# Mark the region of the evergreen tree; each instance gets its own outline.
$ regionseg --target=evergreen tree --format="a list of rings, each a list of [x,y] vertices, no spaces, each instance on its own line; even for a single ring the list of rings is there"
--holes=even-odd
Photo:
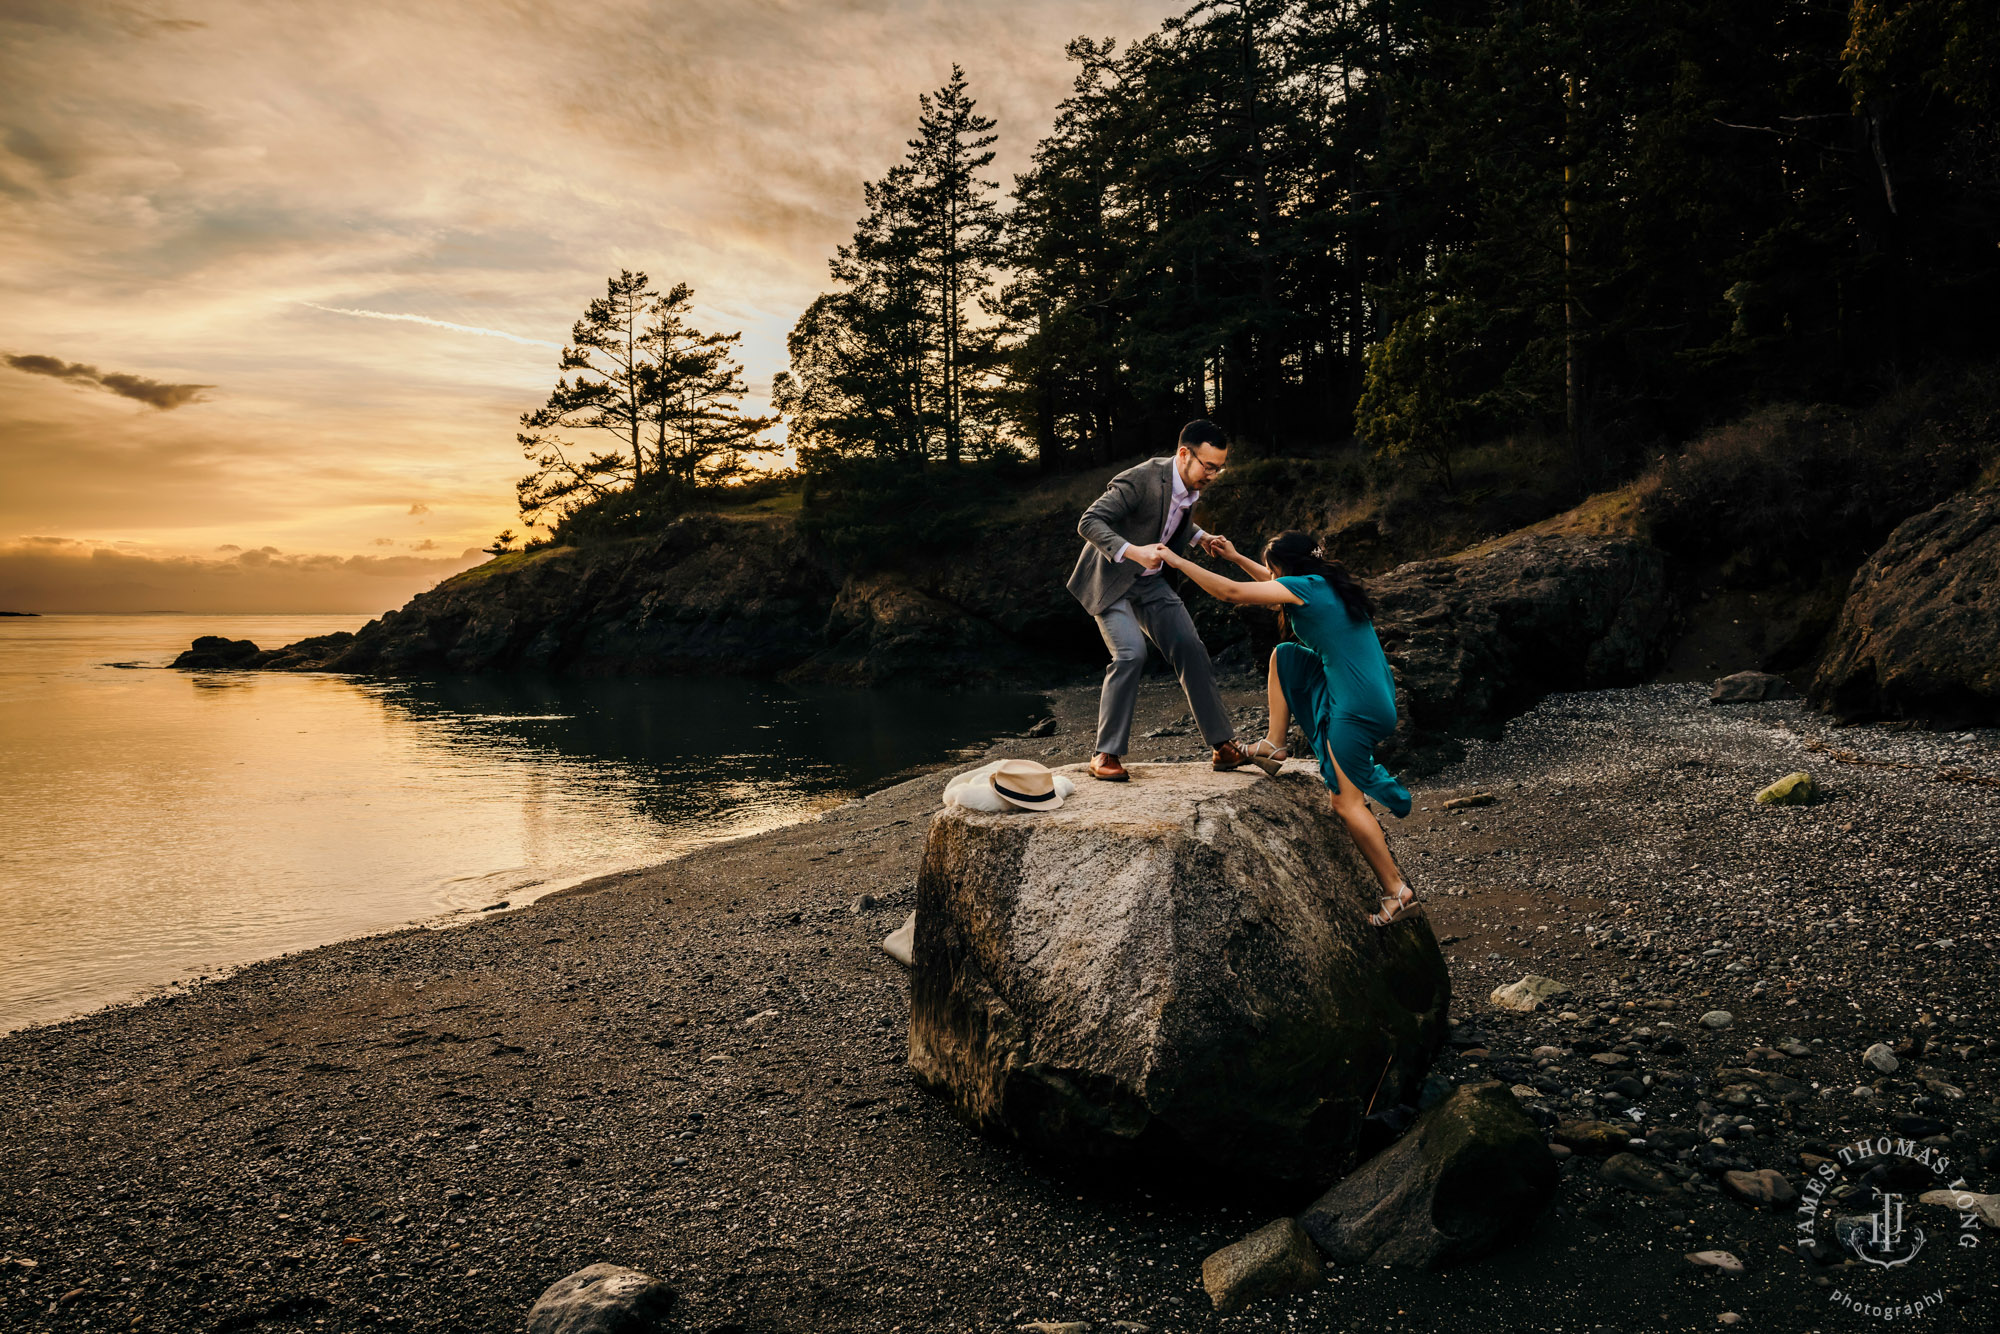
[[[645,273],[623,270],[607,282],[606,296],[592,300],[559,357],[559,370],[578,372],[573,380],[563,374],[543,406],[521,415],[518,441],[536,469],[517,484],[520,513],[531,526],[547,513],[559,515],[575,505],[639,483],[643,477],[642,430],[646,422],[651,373],[644,342],[645,322],[658,297]],[[607,436],[617,444],[612,453],[573,442],[564,432],[594,431],[593,444]]]
[[[680,283],[658,299],[650,310],[640,344],[648,359],[644,384],[644,409],[652,437],[656,477],[689,490],[734,478],[745,471],[744,453],[771,452],[778,447],[761,437],[777,418],[742,416],[740,401],[747,391],[732,355],[743,335],[702,333],[685,323],[692,295],[687,283]]]
[[[2000,188],[1993,108],[1999,30],[1969,0],[1865,0],[1852,6],[1695,0],[1203,0],[1120,52],[1097,42],[1072,43],[1078,82],[1012,193],[1007,279],[995,308],[1008,323],[1009,412],[1048,466],[1089,464],[1205,411],[1247,437],[1282,445],[1343,438],[1359,405],[1380,445],[1430,462],[1467,439],[1524,427],[1567,436],[1579,486],[1615,479],[1649,440],[1683,435],[1758,398],[1862,393],[1918,358],[1992,351],[2000,337],[1961,313],[2000,296],[2000,273],[1990,259]],[[1446,430],[1455,438],[1422,442],[1392,420]]]
[[[517,483],[518,506],[527,525],[568,519],[587,507],[621,502],[620,514],[631,517],[641,499],[672,504],[698,488],[727,480],[745,470],[743,454],[777,449],[761,436],[776,419],[742,416],[740,402],[746,391],[739,366],[730,358],[741,334],[706,334],[685,322],[693,294],[686,284],[677,284],[664,295],[650,287],[646,273],[626,270],[608,281],[606,295],[591,302],[559,358],[560,377],[544,405],[521,415],[518,441],[535,468]],[[612,451],[594,447],[607,436],[617,443]],[[594,431],[582,444],[574,436]]]
[[[935,308],[934,366],[929,377],[941,427],[944,459],[955,465],[966,451],[969,435],[979,452],[990,452],[991,440],[984,428],[988,413],[980,400],[978,369],[990,340],[975,332],[969,319],[991,281],[991,272],[1001,257],[1002,222],[995,201],[996,183],[979,178],[994,158],[995,121],[977,114],[961,68],[954,63],[949,81],[933,95],[920,96],[919,135],[909,142],[918,267]]]
[[[774,382],[774,397],[804,466],[824,468],[845,457],[873,457],[915,462],[989,454],[1000,448],[998,399],[992,384],[994,337],[971,320],[1000,257],[1001,221],[994,203],[995,184],[978,179],[992,159],[993,121],[978,115],[958,66],[946,86],[919,99],[919,130],[905,161],[863,189],[867,212],[829,266],[840,289],[816,299],[789,335],[790,369]]]

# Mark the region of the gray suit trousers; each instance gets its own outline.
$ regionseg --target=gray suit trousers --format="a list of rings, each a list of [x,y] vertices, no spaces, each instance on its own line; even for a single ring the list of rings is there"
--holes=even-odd
[[[1095,618],[1112,657],[1102,683],[1096,752],[1120,756],[1127,753],[1139,686],[1147,659],[1147,640],[1156,645],[1178,675],[1192,713],[1208,746],[1214,748],[1236,736],[1215,681],[1211,661],[1184,604],[1163,575],[1136,578],[1128,592]]]

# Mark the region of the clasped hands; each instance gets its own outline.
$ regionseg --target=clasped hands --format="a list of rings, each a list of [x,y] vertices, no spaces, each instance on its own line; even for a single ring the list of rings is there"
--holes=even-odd
[[[1164,542],[1143,545],[1132,545],[1126,550],[1125,558],[1140,564],[1148,570],[1156,569],[1163,563],[1179,568],[1188,564],[1185,558],[1176,554]],[[1237,554],[1233,544],[1225,537],[1215,534],[1204,534],[1194,544],[1211,557],[1234,560]]]

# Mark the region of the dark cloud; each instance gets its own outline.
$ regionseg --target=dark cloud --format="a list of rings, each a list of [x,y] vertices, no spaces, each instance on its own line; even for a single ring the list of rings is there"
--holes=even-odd
[[[163,382],[142,376],[119,372],[103,372],[93,365],[66,362],[58,358],[37,354],[7,355],[3,358],[6,364],[19,371],[97,386],[117,395],[138,401],[161,411],[171,410],[191,403],[203,401],[202,391],[217,387],[210,384],[180,384]]]

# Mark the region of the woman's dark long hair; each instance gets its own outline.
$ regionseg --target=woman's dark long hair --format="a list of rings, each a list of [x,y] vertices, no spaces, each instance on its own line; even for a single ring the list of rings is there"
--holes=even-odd
[[[1322,576],[1340,598],[1350,615],[1372,622],[1374,605],[1366,590],[1338,561],[1325,558],[1318,538],[1302,531],[1293,530],[1279,533],[1264,546],[1261,563],[1272,569],[1274,576]],[[1289,637],[1290,629],[1284,606],[1279,605],[1280,633]]]

